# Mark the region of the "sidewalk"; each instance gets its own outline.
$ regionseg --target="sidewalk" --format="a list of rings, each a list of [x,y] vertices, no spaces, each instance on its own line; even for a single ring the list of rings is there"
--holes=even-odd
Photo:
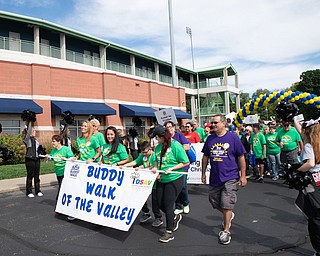
[[[16,178],[12,179],[0,180],[0,193],[4,193],[9,192],[20,190],[25,190],[26,184],[26,177],[21,177],[23,178]],[[51,174],[40,175],[40,181],[41,187],[52,186],[57,184],[56,174],[55,173],[51,173]]]

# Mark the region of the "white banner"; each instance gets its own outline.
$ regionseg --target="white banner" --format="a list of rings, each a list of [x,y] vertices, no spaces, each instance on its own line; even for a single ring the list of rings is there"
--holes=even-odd
[[[151,192],[155,180],[157,175],[148,170],[142,170],[136,171],[131,168],[120,168],[115,166],[111,166],[94,164],[89,164],[77,162],[67,161],[64,174],[64,178],[62,183],[56,208],[57,212],[89,222],[125,231],[128,231],[136,218]]]
[[[190,165],[188,172],[188,176],[187,183],[190,184],[203,184],[201,180],[202,172],[202,159],[203,153],[201,152],[203,147],[204,143],[192,143],[192,145],[194,148],[196,152],[196,161]],[[207,167],[206,174],[206,180],[207,178],[206,184],[209,184],[210,167],[210,163],[209,162]]]

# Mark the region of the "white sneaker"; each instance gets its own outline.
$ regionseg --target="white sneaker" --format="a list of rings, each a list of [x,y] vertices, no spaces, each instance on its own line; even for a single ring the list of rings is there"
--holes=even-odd
[[[176,215],[183,213],[185,211],[182,209],[175,209],[174,212],[175,216]]]
[[[189,205],[187,205],[183,207],[183,213],[188,214],[190,212],[190,208]]]
[[[42,197],[43,195],[43,193],[42,192],[38,192],[37,195],[37,196]]]
[[[27,195],[29,198],[34,198],[35,197],[34,194],[31,193]]]

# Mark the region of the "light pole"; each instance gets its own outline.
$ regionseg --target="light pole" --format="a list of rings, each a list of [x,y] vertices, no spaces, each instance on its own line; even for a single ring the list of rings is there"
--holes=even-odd
[[[200,112],[200,103],[199,86],[199,77],[198,72],[196,72],[196,76],[197,80],[196,84],[197,86],[197,100],[198,104],[197,105],[198,109],[197,113],[198,121],[199,125],[201,125]],[[192,63],[193,71],[195,71],[194,58],[193,44],[192,35],[192,29],[190,27],[186,27],[186,33],[189,35],[191,44]]]
[[[168,0],[169,21],[170,39],[171,58],[172,72],[172,84],[175,88],[177,85],[176,76],[176,72],[175,55],[174,41],[173,26],[173,20],[172,9],[172,5],[171,0]]]

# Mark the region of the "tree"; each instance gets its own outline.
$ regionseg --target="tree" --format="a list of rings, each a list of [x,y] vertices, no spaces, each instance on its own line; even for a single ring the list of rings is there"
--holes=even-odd
[[[292,86],[292,88],[296,87],[296,90],[303,92],[307,92],[311,94],[316,94],[314,95],[320,96],[320,69],[315,69],[317,70],[311,70],[303,72],[300,76],[301,81]],[[306,120],[313,118],[315,118],[314,119],[319,117],[319,113],[315,107],[308,105],[303,104],[299,104],[299,109],[301,110],[298,112],[303,114]]]

